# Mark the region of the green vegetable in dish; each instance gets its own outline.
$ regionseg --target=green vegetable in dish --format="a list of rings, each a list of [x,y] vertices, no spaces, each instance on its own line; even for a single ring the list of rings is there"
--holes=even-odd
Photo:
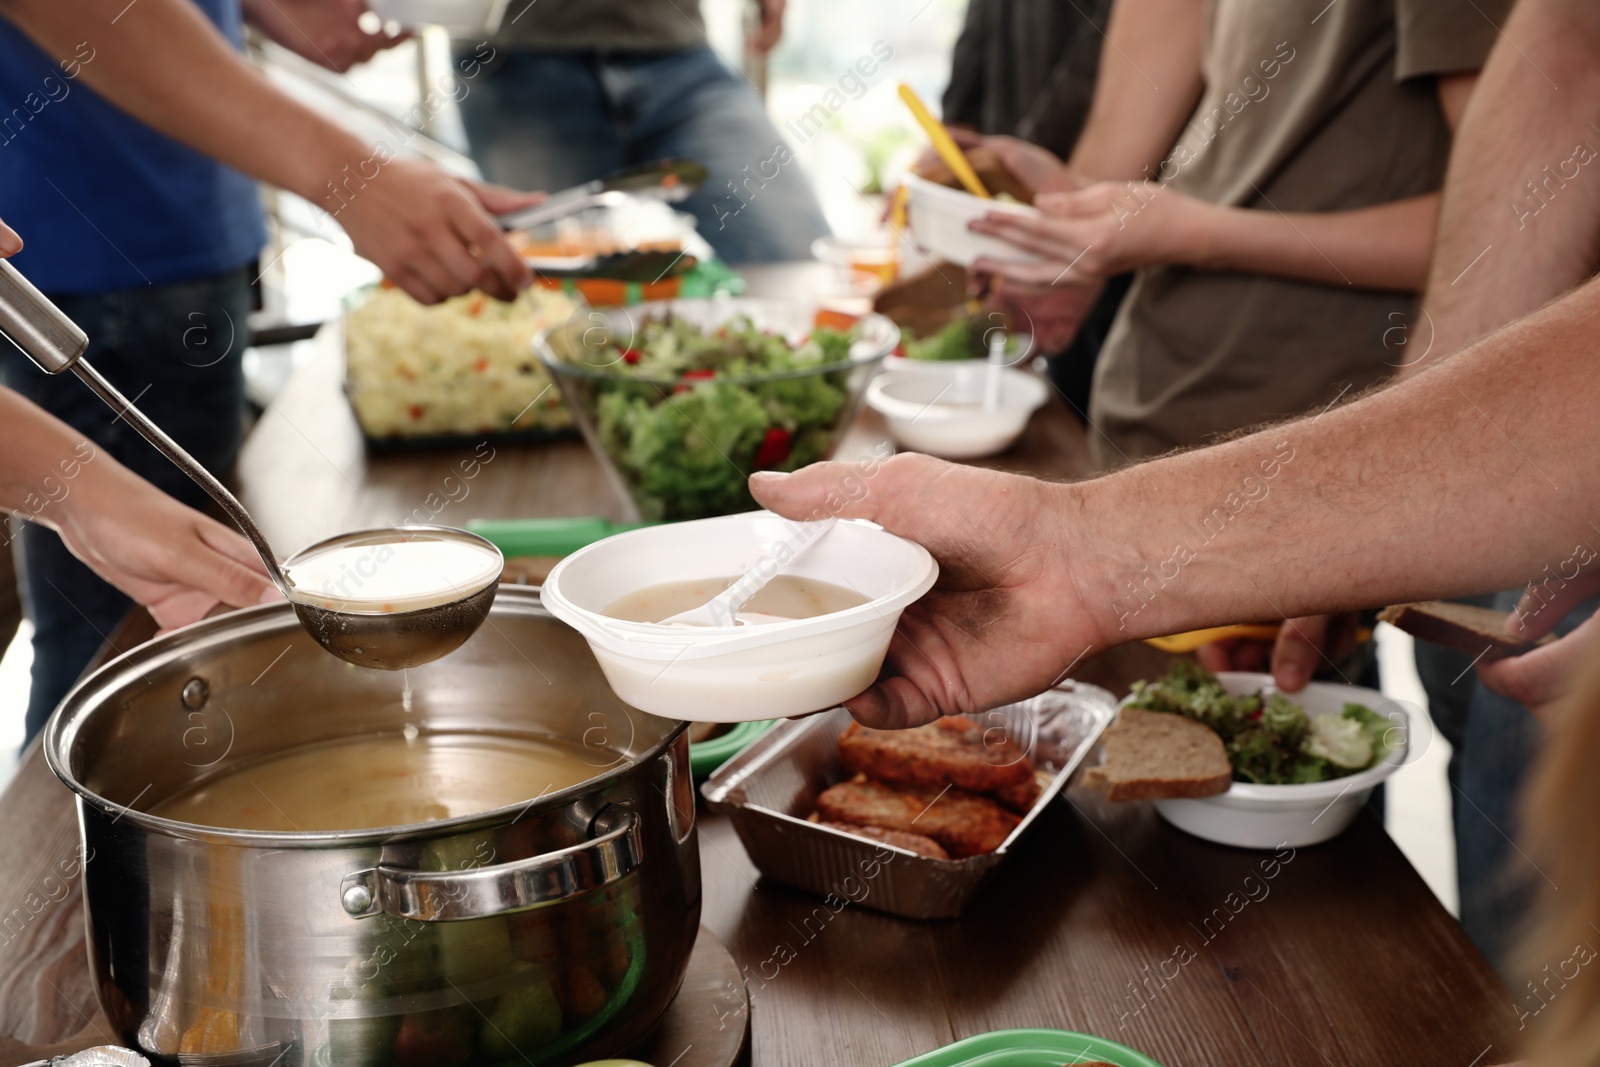
[[[1259,784],[1306,784],[1343,777],[1374,766],[1398,746],[1399,737],[1389,721],[1363,705],[1348,702],[1339,715],[1309,717],[1301,707],[1280,693],[1234,696],[1210,673],[1192,662],[1179,661],[1161,681],[1135,683],[1129,705],[1146,710],[1183,714],[1210,727],[1222,738],[1237,780]]]
[[[790,471],[827,457],[849,397],[851,333],[820,326],[800,345],[759,329],[745,316],[710,332],[671,316],[645,321],[629,346],[610,341],[602,348],[582,354],[585,362],[605,370],[606,377],[579,386],[591,390],[598,442],[618,468],[645,520],[672,520],[733,513],[754,508],[745,477],[754,470]]]
[[[938,332],[924,338],[918,338],[908,329],[903,329],[904,354],[910,359],[930,361],[947,361],[971,359],[979,354],[972,338],[969,320],[963,316],[958,316]]]
[[[987,345],[994,329],[1008,330],[1008,320],[997,313],[989,313],[986,317],[960,314],[936,333],[920,338],[908,327],[902,327],[902,352],[906,358],[922,361],[951,361],[988,358]],[[1013,363],[1026,355],[1031,343],[1029,336],[1008,331],[1005,335],[1006,362]]]

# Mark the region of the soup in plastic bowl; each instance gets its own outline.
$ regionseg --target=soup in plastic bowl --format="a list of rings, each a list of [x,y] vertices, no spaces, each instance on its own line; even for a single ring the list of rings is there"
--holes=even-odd
[[[867,599],[865,604],[809,618],[720,627],[688,627],[621,621],[604,613],[628,595],[669,582],[732,578],[765,563],[787,559],[805,538],[797,524],[766,511],[747,513],[640,529],[610,537],[569,556],[552,570],[541,592],[546,609],[584,635],[613,691],[627,704],[658,716],[699,721],[734,722],[790,716],[826,709],[867,689],[877,676],[902,610],[931,589],[939,566],[924,548],[862,520],[842,520],[782,571],[851,590]]]

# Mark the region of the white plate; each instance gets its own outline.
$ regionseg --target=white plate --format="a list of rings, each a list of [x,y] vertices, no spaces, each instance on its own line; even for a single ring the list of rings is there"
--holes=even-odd
[[[1167,799],[1153,801],[1159,814],[1173,825],[1203,839],[1244,848],[1304,847],[1333,838],[1349,826],[1376,786],[1422,749],[1412,732],[1425,726],[1413,716],[1408,705],[1369,688],[1315,681],[1298,693],[1284,693],[1313,717],[1339,714],[1346,703],[1362,704],[1394,722],[1398,744],[1383,762],[1356,774],[1319,783],[1292,785],[1261,785],[1235,781],[1226,793],[1202,799]],[[1278,691],[1270,673],[1222,672],[1216,676],[1231,695]]]

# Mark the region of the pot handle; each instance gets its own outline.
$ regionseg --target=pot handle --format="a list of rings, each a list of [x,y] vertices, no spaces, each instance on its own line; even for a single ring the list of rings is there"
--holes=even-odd
[[[421,871],[386,865],[358,871],[341,880],[341,904],[351,917],[365,918],[383,914],[419,921],[448,921],[481,918],[559,901],[617,881],[638,867],[643,857],[639,815],[630,809],[613,806],[605,808],[591,823],[592,840],[563,849],[515,861],[456,871]]]

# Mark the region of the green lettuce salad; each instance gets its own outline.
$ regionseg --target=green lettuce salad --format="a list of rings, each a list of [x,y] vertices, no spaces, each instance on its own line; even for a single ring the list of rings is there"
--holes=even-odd
[[[1236,696],[1229,694],[1215,676],[1193,662],[1179,660],[1163,680],[1134,683],[1129,706],[1152,711],[1182,714],[1211,728],[1223,739],[1237,781],[1259,784],[1300,784],[1321,782],[1357,773],[1382,761],[1399,745],[1400,735],[1393,723],[1362,704],[1346,703],[1339,715],[1309,716],[1298,704],[1278,693]]]
[[[645,520],[675,520],[741,512],[756,507],[745,486],[748,473],[758,470],[791,471],[826,457],[835,442],[835,431],[849,399],[851,332],[819,327],[800,345],[757,328],[748,317],[739,317],[710,332],[679,317],[667,316],[644,321],[632,339],[608,338],[604,346],[583,356],[585,362],[605,370],[604,378],[586,383],[599,443],[618,468]]]

